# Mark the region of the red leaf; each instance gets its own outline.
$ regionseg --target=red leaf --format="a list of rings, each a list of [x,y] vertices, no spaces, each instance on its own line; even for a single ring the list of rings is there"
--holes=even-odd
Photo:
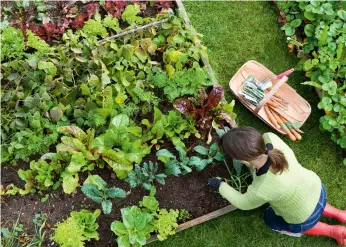
[[[166,9],[173,8],[174,6],[174,2],[172,1],[155,1],[155,7],[159,9]]]
[[[205,102],[208,97],[208,96],[205,91],[204,89],[199,89],[198,94],[198,102],[200,106],[205,106]]]
[[[74,19],[71,24],[71,27],[75,29],[81,28],[83,27],[86,20],[87,14],[83,13],[82,13],[78,15],[74,18]]]
[[[90,4],[86,4],[84,7],[85,10],[86,8],[88,19],[97,11],[98,5],[99,4],[93,3],[88,3]]]
[[[41,38],[44,39],[46,38],[46,33],[45,28],[44,28],[41,26],[31,25],[29,28],[31,31]]]
[[[124,10],[127,4],[125,1],[106,1],[104,5],[105,10],[116,18],[120,18],[122,13]]]
[[[47,36],[47,40],[51,40],[53,38],[57,40],[59,40],[63,34],[65,30],[65,26],[69,25],[68,24],[67,22],[66,24],[66,20],[64,20],[60,23],[54,24],[53,23],[49,23],[43,24],[43,29],[44,27]]]
[[[196,110],[194,105],[192,101],[186,98],[178,98],[180,99],[176,99],[173,103],[174,108],[185,115],[190,116],[195,116],[195,110]]]
[[[224,97],[224,91],[223,87],[219,84],[216,84],[208,95],[208,102],[207,106],[208,110],[210,110],[216,107]]]

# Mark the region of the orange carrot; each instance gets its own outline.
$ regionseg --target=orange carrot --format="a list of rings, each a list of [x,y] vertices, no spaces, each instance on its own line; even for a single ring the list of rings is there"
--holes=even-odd
[[[278,123],[276,119],[270,111],[268,107],[266,106],[264,106],[264,109],[268,117],[271,122],[275,127],[275,128],[280,129],[280,125]]]

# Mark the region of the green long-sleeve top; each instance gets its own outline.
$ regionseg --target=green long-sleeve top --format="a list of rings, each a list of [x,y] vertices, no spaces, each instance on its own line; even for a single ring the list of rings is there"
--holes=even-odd
[[[253,182],[248,188],[246,193],[242,194],[224,182],[221,183],[219,190],[220,194],[232,204],[236,207],[243,210],[250,210],[258,207],[266,203],[270,204],[276,214],[283,217],[286,222],[292,224],[300,224],[307,220],[313,212],[319,200],[322,185],[319,177],[313,172],[301,166],[289,146],[276,135],[272,133],[267,133],[263,135],[266,143],[271,143],[274,149],[280,150],[284,155],[288,163],[288,169],[279,174],[272,173],[269,168],[267,173],[257,176],[255,170],[253,174]]]

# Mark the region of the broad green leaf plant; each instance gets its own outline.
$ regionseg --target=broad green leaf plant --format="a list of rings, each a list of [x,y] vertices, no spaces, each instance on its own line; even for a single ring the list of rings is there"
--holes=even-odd
[[[96,175],[89,175],[88,177],[81,188],[82,192],[89,198],[94,201],[101,204],[102,206],[102,210],[104,214],[110,214],[112,210],[112,203],[110,199],[119,198],[124,198],[128,195],[125,193],[127,192],[122,189],[114,187],[108,188],[107,189],[107,184],[100,176]]]
[[[321,129],[331,132],[332,139],[343,148],[346,148],[346,97],[345,92],[346,86],[345,82],[346,76],[346,23],[346,5],[344,1],[327,2],[313,1],[299,2],[292,1],[288,2],[278,2],[278,4],[285,14],[287,23],[282,27],[289,39],[291,44],[295,46],[297,50],[297,55],[301,60],[298,67],[306,71],[306,76],[310,79],[302,84],[312,86],[321,91],[322,96],[318,108],[324,110],[326,114],[320,118],[320,123]],[[297,40],[298,35],[302,38]],[[343,163],[346,165],[346,158]]]

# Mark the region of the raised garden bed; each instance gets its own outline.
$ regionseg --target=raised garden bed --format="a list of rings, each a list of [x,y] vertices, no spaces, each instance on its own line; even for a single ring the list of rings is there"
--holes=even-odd
[[[117,199],[113,200],[113,206],[111,214],[103,214],[102,212],[97,221],[99,225],[98,231],[100,235],[100,240],[96,241],[86,242],[86,246],[115,246],[115,240],[116,236],[110,230],[111,223],[116,220],[121,220],[120,213],[120,209],[132,205],[138,205],[138,202],[149,192],[140,188],[132,188],[122,180],[115,178],[123,176],[118,167],[119,161],[114,160],[110,162],[110,158],[99,150],[100,144],[89,150],[91,154],[100,157],[99,160],[91,159],[90,166],[85,169],[90,172],[80,172],[77,178],[77,183],[72,185],[63,179],[59,180],[59,172],[53,171],[54,186],[61,182],[65,193],[60,188],[56,191],[51,190],[52,184],[42,189],[43,195],[31,194],[34,189],[39,192],[38,182],[23,172],[21,176],[27,183],[24,191],[17,188],[24,188],[24,184],[18,177],[17,172],[19,169],[28,170],[29,167],[27,162],[20,161],[15,152],[8,154],[9,159],[13,159],[17,165],[6,164],[2,169],[2,179],[3,193],[11,194],[20,193],[26,195],[6,196],[2,198],[2,209],[3,215],[2,220],[3,226],[8,227],[18,218],[20,223],[24,224],[24,232],[32,234],[32,219],[35,213],[39,212],[48,216],[48,220],[46,229],[48,234],[52,234],[54,224],[67,218],[71,210],[78,211],[83,208],[94,211],[96,209],[100,208],[100,204],[95,203],[84,195],[77,187],[81,186],[88,176],[88,173],[97,174],[105,180],[109,186],[114,186],[124,189],[127,193],[126,199]],[[155,197],[160,202],[160,208],[175,209],[186,209],[192,216],[193,220],[181,224],[176,230],[179,231],[236,209],[231,206],[226,206],[228,203],[217,194],[209,191],[206,185],[208,178],[216,176],[228,177],[229,171],[223,162],[215,162],[199,172],[195,171],[183,176],[178,177],[171,175],[166,178],[165,186],[155,182],[157,192]],[[153,142],[152,138],[143,141],[141,148],[143,149],[148,148],[147,144],[150,143],[151,153],[140,158],[140,161],[135,161],[130,158],[121,162],[132,164],[152,161],[154,162],[158,161],[155,154],[158,149],[165,148],[172,152],[175,152],[174,146],[185,145],[189,156],[193,155],[193,148],[198,145],[207,146],[206,140],[209,135],[213,137],[208,143],[217,141],[217,135],[211,127],[211,121],[214,115],[205,115],[208,117],[202,121],[204,126],[206,120],[209,125],[208,131],[201,131],[202,135],[201,139],[191,136],[182,142],[175,139],[175,144],[170,143],[171,137],[167,136],[161,137],[157,142]],[[192,68],[190,62],[182,65],[194,69],[200,65],[205,68],[209,76],[209,80],[215,84],[216,80],[212,70],[208,62],[205,51],[200,45],[195,32],[189,21],[186,13],[181,2],[177,1],[177,6],[183,14],[185,20],[186,30],[186,39],[193,43],[199,53],[197,62],[191,59],[195,63]],[[87,128],[86,119],[76,114],[76,109],[82,109],[79,100],[79,104],[72,105],[73,114],[69,113],[66,108],[52,110],[40,113],[38,116],[48,115],[48,119],[56,119],[55,122],[64,121],[69,123],[59,125],[78,125],[84,128],[84,132]],[[141,119],[148,118],[150,123],[156,118],[152,113],[153,109],[149,102],[151,109],[145,113],[138,112],[133,115],[129,115],[134,122],[130,124],[134,127],[134,125],[141,126]],[[154,66],[157,63],[163,63],[170,64],[163,57],[162,49],[166,52],[166,46],[161,46],[160,52],[152,55],[150,61],[155,61]],[[171,103],[172,99],[168,99],[164,97],[160,101],[159,108],[164,114],[173,108]],[[75,59],[82,63],[87,63],[86,54],[81,48],[75,47],[71,49],[76,53]],[[125,95],[113,95],[112,99],[120,105],[124,103],[123,99],[134,97],[126,87]],[[101,128],[96,130],[96,139],[100,137],[106,131],[109,120],[113,121],[114,118],[107,116],[106,122],[102,124]],[[105,75],[104,69],[102,66],[102,82],[107,85],[117,81],[120,78]],[[54,77],[56,73],[56,67],[54,74],[51,69],[56,61],[52,60],[54,63],[46,63],[40,69],[49,75]],[[29,112],[31,104],[34,104],[33,100],[25,101],[27,104],[18,103],[18,106]],[[17,80],[17,77],[5,70],[6,81],[10,86],[12,80]],[[60,137],[49,145],[50,151],[55,152],[55,144],[60,141]],[[154,33],[153,26],[150,26],[138,36],[142,39],[148,30]],[[30,241],[30,238],[21,235],[20,241],[23,243]],[[65,176],[75,179],[74,174],[70,174],[68,169],[64,171]],[[30,159],[35,160],[39,158],[42,153],[37,151],[35,156],[31,156]],[[231,118],[226,119],[231,126],[235,126],[235,121]],[[108,43],[107,36],[102,36],[100,43]],[[55,64],[60,74],[64,72],[61,70],[62,64]],[[21,149],[23,145],[19,143],[13,145],[15,149]],[[58,161],[59,166],[66,166],[61,159],[50,164]],[[122,147],[118,146],[115,152],[124,152]],[[171,23],[162,28],[169,32]],[[164,172],[164,165],[159,166],[159,172]],[[51,245],[51,241],[47,238],[44,245]],[[214,89],[220,93],[217,98],[224,94],[219,89]],[[118,114],[125,114],[122,108],[118,110]],[[227,122],[218,120],[222,127]],[[163,22],[158,21],[155,26],[160,26]],[[120,23],[120,27],[126,27],[125,23]],[[88,91],[84,88],[81,95],[87,95],[84,90]],[[141,134],[146,135],[144,126]],[[32,115],[28,122],[35,120]],[[101,108],[98,109],[106,110],[103,103]],[[135,55],[141,60],[140,53]],[[143,104],[144,100],[140,98],[139,102]],[[156,237],[152,237],[147,241],[152,241]],[[158,90],[159,95],[163,95],[162,91]],[[201,123],[197,122],[197,126],[201,127]],[[129,138],[130,134],[126,134],[125,138]],[[111,45],[112,49],[116,50],[117,48]],[[145,90],[151,90],[146,85]],[[45,138],[45,132],[40,134]],[[166,66],[167,73],[171,72]],[[145,17],[145,10],[141,10]],[[41,197],[42,199],[47,202],[40,202]],[[110,41],[113,45],[117,42]],[[129,33],[129,29],[123,31]],[[77,79],[83,81],[83,77]],[[69,102],[63,101],[65,105]],[[133,141],[137,138],[131,137]],[[204,140],[203,132],[206,135]],[[134,37],[138,37],[136,32]],[[81,92],[77,90],[77,95]],[[87,96],[83,98],[89,100]],[[24,121],[20,123],[26,125]],[[12,184],[15,186],[7,187]],[[75,84],[75,78],[72,83]],[[37,126],[31,126],[33,129]],[[192,167],[194,171],[197,168]],[[84,147],[88,148],[89,144]],[[95,42],[95,40],[87,40]],[[9,62],[5,58],[5,62]],[[109,71],[109,75],[113,73]],[[186,102],[186,99],[181,100]],[[138,26],[131,28],[138,28]],[[118,34],[122,32],[117,31]],[[75,151],[71,153],[74,155]]]

